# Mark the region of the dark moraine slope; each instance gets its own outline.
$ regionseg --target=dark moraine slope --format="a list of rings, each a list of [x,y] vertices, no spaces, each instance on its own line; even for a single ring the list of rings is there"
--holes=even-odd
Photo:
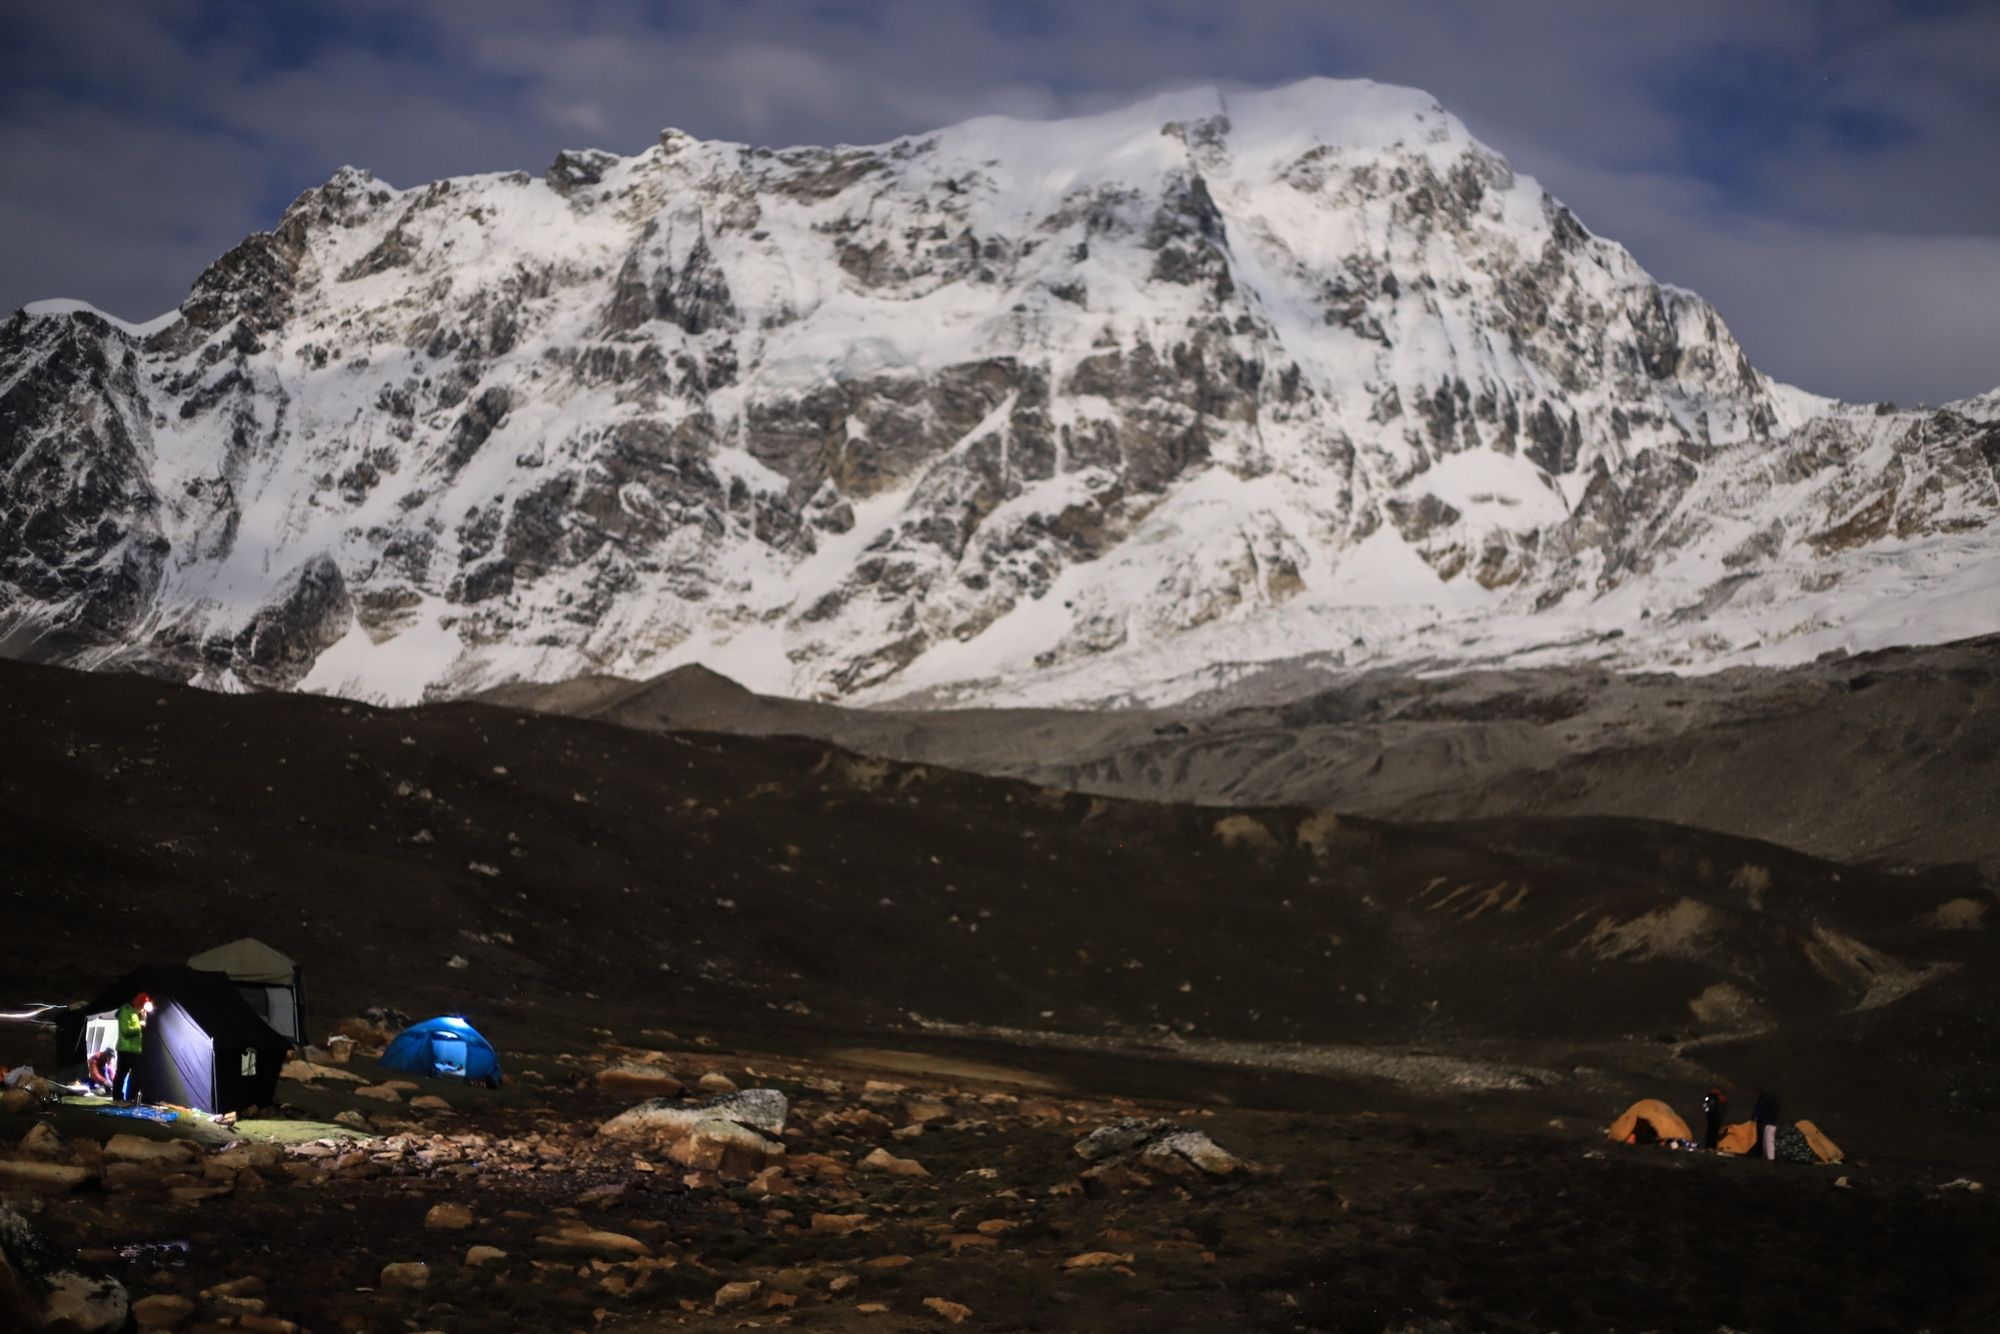
[[[385,1000],[409,1011],[472,1008],[521,1042],[577,1040],[594,1027],[693,1026],[815,1041],[996,1033],[1017,1044],[1158,1048],[1296,1068],[1364,1069],[1415,1082],[1531,1085],[1591,1077],[1576,1067],[1665,1061],[1673,1043],[1705,1039],[1674,1077],[1730,1068],[1737,1035],[1764,1030],[1783,1036],[1744,1078],[1812,1063],[1912,1068],[1895,1093],[1897,1115],[1929,1106],[1937,1132],[2000,1108],[1984,1025],[1993,1021],[1991,897],[1963,872],[1903,875],[1844,866],[1750,840],[1634,819],[1528,819],[1404,826],[1285,806],[1232,811],[1109,799],[863,757],[811,740],[665,734],[460,702],[393,712],[310,696],[220,696],[133,678],[0,663],[0,840],[10,991],[65,1000],[140,958],[174,958],[241,933],[277,942],[307,967],[323,1015]],[[1863,1112],[1873,1101],[1836,1084],[1818,1105]]]
[[[1921,867],[1974,862],[1989,883],[2000,882],[2000,637],[1934,647],[1890,650],[1783,670],[1740,669],[1707,676],[1623,675],[1587,668],[1493,669],[1442,676],[1273,669],[1179,709],[1071,713],[1049,710],[863,710],[757,696],[701,668],[685,668],[644,683],[605,678],[502,687],[486,696],[496,702],[643,727],[814,736],[874,755],[952,766],[1104,794],[1223,805],[1312,805],[1401,820],[1531,815],[1619,815],[1661,819],[1777,842],[1825,857]]]

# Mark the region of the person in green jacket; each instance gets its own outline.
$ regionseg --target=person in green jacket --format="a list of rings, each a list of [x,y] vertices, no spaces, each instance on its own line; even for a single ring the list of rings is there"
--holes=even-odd
[[[137,1102],[136,1080],[140,1056],[143,1050],[145,1026],[154,1009],[154,1003],[148,994],[141,992],[129,1003],[120,1007],[117,1016],[118,1024],[115,1095],[120,1101]]]

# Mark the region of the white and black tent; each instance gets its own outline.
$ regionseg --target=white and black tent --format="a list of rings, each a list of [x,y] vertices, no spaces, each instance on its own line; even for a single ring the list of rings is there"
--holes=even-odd
[[[251,1010],[302,1050],[306,1043],[301,971],[294,961],[257,939],[245,937],[191,957],[187,962],[193,969],[226,974]]]

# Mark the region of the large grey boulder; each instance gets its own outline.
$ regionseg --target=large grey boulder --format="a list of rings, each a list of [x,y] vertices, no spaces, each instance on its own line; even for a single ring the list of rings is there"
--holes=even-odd
[[[774,1089],[754,1088],[691,1103],[669,1098],[647,1099],[604,1123],[598,1132],[607,1138],[664,1142],[679,1141],[699,1129],[708,1136],[774,1144],[780,1141],[790,1106],[784,1094]]]

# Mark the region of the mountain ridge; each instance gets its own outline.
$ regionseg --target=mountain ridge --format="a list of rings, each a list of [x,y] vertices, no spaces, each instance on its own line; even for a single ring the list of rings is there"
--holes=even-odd
[[[2000,435],[1991,397],[1921,414],[1847,407],[1779,385],[1755,370],[1705,301],[1651,278],[1420,92],[1363,82],[1314,80],[1256,93],[1181,92],[1100,116],[1040,123],[988,118],[875,146],[775,150],[700,141],[672,129],[636,156],[569,150],[540,178],[504,172],[397,190],[347,167],[204,272],[175,319],[126,326],[58,302],[0,325],[0,464],[14,484],[0,506],[0,652],[92,666],[131,666],[222,688],[306,688],[394,702],[594,672],[639,677],[698,660],[767,693],[858,702],[1167,703],[1302,652],[1332,667],[1548,660],[1696,669],[1988,632]]]

